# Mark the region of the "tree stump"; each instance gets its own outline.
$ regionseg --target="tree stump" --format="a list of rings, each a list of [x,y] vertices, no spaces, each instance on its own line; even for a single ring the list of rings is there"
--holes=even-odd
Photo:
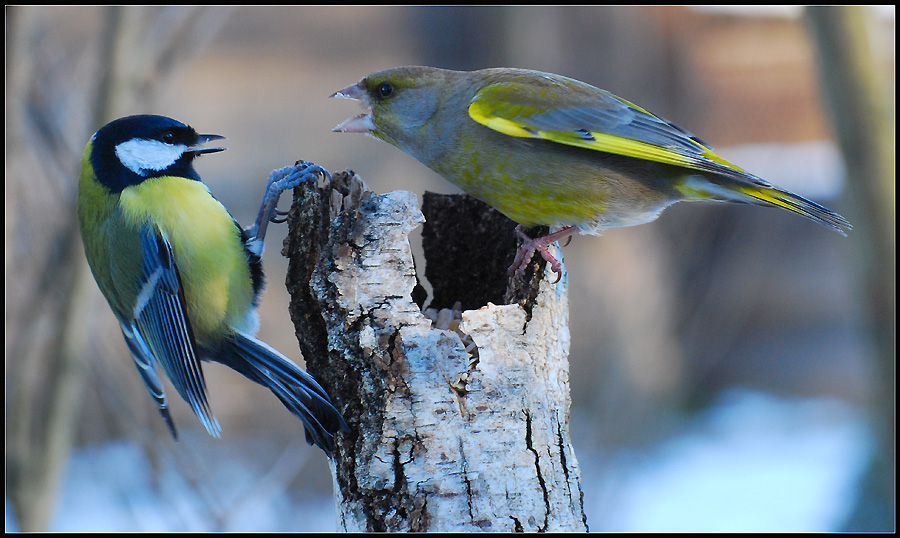
[[[353,532],[586,531],[578,466],[569,437],[568,311],[566,275],[546,274],[537,255],[523,277],[507,278],[506,270],[515,252],[514,222],[470,197],[426,195],[425,209],[429,219],[423,232],[427,277],[432,285],[431,306],[423,312],[426,290],[419,284],[407,234],[425,221],[414,194],[400,191],[376,195],[350,170],[318,185],[306,184],[295,189],[283,254],[290,259],[287,284],[291,297],[290,312],[307,366],[326,389],[352,430],[337,437],[332,469],[340,529]]]

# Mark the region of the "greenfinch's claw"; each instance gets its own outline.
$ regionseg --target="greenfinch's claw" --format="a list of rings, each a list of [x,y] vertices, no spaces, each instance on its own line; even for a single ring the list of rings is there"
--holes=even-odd
[[[551,270],[555,272],[558,276],[554,284],[560,280],[562,272],[562,265],[553,255],[549,253],[548,248],[552,243],[560,239],[565,238],[571,239],[572,234],[577,233],[577,228],[570,226],[544,236],[533,238],[528,237],[525,233],[522,226],[518,225],[515,230],[516,234],[523,240],[523,244],[519,249],[513,263],[510,267],[508,271],[509,276],[522,273],[525,269],[536,251],[539,252],[544,259],[550,266]]]
[[[555,280],[551,283],[555,285],[556,284],[561,280],[562,273],[560,272],[556,272],[557,276]]]

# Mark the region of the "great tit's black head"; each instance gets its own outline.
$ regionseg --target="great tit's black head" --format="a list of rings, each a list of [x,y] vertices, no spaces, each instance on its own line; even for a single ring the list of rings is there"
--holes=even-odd
[[[195,157],[201,154],[225,150],[221,147],[197,147],[210,141],[225,138],[218,135],[199,134],[190,126],[170,118],[156,115],[135,115],[114,120],[97,131],[92,139],[90,161],[99,182],[115,193],[131,185],[135,185],[149,178],[163,176],[178,176],[200,181],[199,177],[192,164]]]

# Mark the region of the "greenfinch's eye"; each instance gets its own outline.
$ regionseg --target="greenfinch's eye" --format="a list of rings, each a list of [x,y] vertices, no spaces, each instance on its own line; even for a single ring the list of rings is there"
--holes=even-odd
[[[387,98],[391,96],[394,91],[394,87],[392,84],[385,82],[380,85],[378,89],[379,96],[382,98]]]

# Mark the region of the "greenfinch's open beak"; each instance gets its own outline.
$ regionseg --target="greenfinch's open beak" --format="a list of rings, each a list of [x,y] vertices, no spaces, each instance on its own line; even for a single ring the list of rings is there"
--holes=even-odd
[[[332,129],[333,132],[357,132],[366,133],[375,130],[374,116],[370,107],[368,112],[348,119]],[[367,93],[358,83],[333,93],[330,98],[341,98],[358,100],[364,104],[367,104]]]
[[[363,101],[367,95],[364,89],[358,83],[333,93],[329,98],[341,98],[358,100]]]
[[[190,146],[190,150],[195,156],[198,155],[223,151],[227,148],[221,147],[209,147],[201,148],[200,146],[214,140],[222,140],[226,138],[224,136],[212,134],[199,134],[196,144]]]
[[[333,132],[357,132],[366,133],[375,129],[374,118],[370,112],[368,113],[364,113],[348,119],[332,129]]]

